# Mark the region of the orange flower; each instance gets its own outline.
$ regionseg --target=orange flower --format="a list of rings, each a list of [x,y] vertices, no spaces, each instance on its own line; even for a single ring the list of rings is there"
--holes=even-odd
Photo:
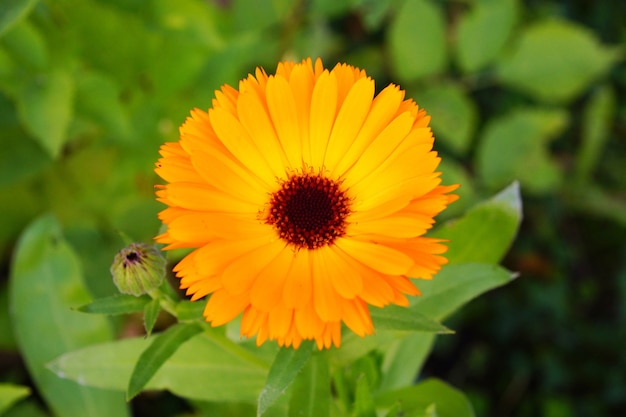
[[[158,216],[167,226],[167,231],[155,239],[169,248],[196,248],[173,269],[193,301],[211,294],[203,314],[214,327],[224,324],[242,314],[241,335],[256,338],[258,346],[268,339],[297,348],[303,339],[315,340],[320,349],[340,345],[342,323],[360,336],[370,335],[374,330],[367,306],[408,305],[406,296],[420,293],[408,277],[428,279],[447,261],[441,254],[447,249],[440,241],[422,236],[435,223],[433,218],[457,197],[449,193],[457,186],[440,186],[439,158],[433,150],[433,136],[428,125],[430,117],[393,84],[375,96],[374,81],[358,68],[343,64],[324,70],[321,60],[307,59],[299,63],[279,62],[275,75],[268,75],[260,68],[239,83],[239,91],[225,84],[217,93],[208,112],[195,109],[180,129],[180,142],[163,144],[156,171],[168,184],[158,188],[158,200],[169,206]]]

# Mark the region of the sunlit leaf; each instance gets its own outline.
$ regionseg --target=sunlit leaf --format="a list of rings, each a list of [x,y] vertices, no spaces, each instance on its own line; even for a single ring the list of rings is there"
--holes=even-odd
[[[496,263],[500,262],[512,244],[522,219],[522,202],[518,183],[514,183],[490,199],[478,204],[467,211],[465,215],[458,219],[445,223],[432,236],[449,240],[446,255],[450,265],[473,262]]]
[[[404,307],[392,305],[384,308],[370,307],[370,314],[376,330],[395,330],[423,332],[447,333],[451,331],[436,321],[428,317],[414,312]]]
[[[15,403],[25,397],[29,395],[30,391],[29,387],[17,385],[5,383],[0,383],[0,415]]]
[[[296,377],[301,371],[311,356],[313,341],[304,341],[298,349],[288,348],[281,348],[278,353],[270,369],[265,386],[262,391],[258,399],[257,417],[264,415],[265,411],[281,397],[292,383]]]
[[[390,407],[400,401],[402,409],[405,413],[415,410],[425,410],[433,403],[436,408],[436,415],[439,417],[474,417],[474,412],[469,401],[462,392],[443,382],[437,379],[430,379],[413,386],[393,391],[381,393],[373,398],[378,407]]]
[[[513,52],[499,63],[497,70],[500,79],[507,85],[526,92],[539,100],[550,102],[566,102],[574,98],[589,87],[591,83],[604,75],[618,58],[618,51],[600,44],[595,35],[583,27],[566,21],[553,20],[541,22],[526,28],[520,37],[516,47]]]
[[[150,345],[139,357],[131,375],[127,391],[127,400],[131,399],[141,391],[165,362],[168,359],[188,340],[202,331],[202,327],[195,323],[186,323],[182,324],[176,324],[157,336]]]
[[[292,392],[289,405],[289,417],[310,417],[327,416],[330,412],[331,390],[330,383],[329,364],[324,353],[317,353],[312,355],[300,374],[296,378],[293,384]]]
[[[389,29],[387,38],[393,72],[400,81],[410,81],[438,73],[444,69],[447,62],[445,32],[445,24],[441,10],[428,0],[406,0],[396,12]]]
[[[516,276],[500,266],[489,264],[460,264],[445,267],[431,280],[420,282],[419,287],[423,295],[413,299],[411,309],[429,317],[442,320],[454,312],[466,303],[487,291],[506,284]]]
[[[122,416],[127,415],[127,408],[122,394],[79,385],[71,381],[61,379],[44,367],[50,360],[69,351],[112,339],[112,331],[105,317],[97,315],[88,315],[72,310],[72,307],[86,303],[91,297],[86,291],[82,282],[80,261],[62,237],[59,225],[52,216],[44,216],[33,222],[22,235],[17,245],[10,278],[10,306],[13,316],[14,333],[30,374],[45,400],[56,414],[69,417]]]
[[[499,0],[495,1],[475,0],[469,11],[462,15],[457,28],[457,45],[456,50],[460,66],[466,72],[474,72],[494,61],[507,41],[513,29],[517,19],[518,9],[517,0]]]
[[[38,0],[3,0],[0,4],[0,37],[14,25],[21,21],[25,17],[26,17]]]
[[[269,364],[222,336],[214,332],[205,332],[194,337],[182,345],[163,365],[145,387],[147,389],[167,389],[179,396],[192,399],[210,401],[241,401],[254,403],[262,389],[269,369]],[[49,364],[49,368],[58,375],[81,383],[85,385],[122,391],[126,390],[133,370],[142,352],[148,347],[156,336],[127,339],[92,346],[68,353],[56,359]]]
[[[492,120],[485,128],[477,149],[475,163],[480,179],[491,189],[501,188],[515,180],[519,180],[523,188],[533,193],[539,194],[554,190],[562,181],[563,175],[559,167],[549,155],[548,142],[558,136],[567,126],[569,122],[568,115],[565,111],[557,109],[534,109],[518,109],[502,117]]]

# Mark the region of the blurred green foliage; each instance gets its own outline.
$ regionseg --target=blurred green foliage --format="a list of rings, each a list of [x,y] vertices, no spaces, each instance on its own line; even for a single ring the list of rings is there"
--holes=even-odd
[[[58,262],[79,257],[88,289],[95,297],[115,293],[108,271],[112,257],[123,244],[120,231],[139,241],[149,241],[159,228],[152,186],[158,182],[152,170],[160,143],[177,140],[177,129],[192,107],[209,108],[214,90],[224,83],[234,85],[257,65],[272,71],[278,60],[321,56],[328,67],[343,61],[366,69],[376,80],[378,89],[394,81],[431,114],[446,183],[461,183],[461,199],[444,214],[454,218],[517,179],[525,199],[524,222],[517,241],[504,264],[522,275],[513,285],[475,301],[449,324],[458,334],[438,339],[421,375],[438,377],[468,392],[478,416],[594,416],[623,414],[626,407],[625,356],[626,300],[626,68],[624,61],[626,38],[626,5],[622,1],[544,0],[222,0],[5,0],[0,6],[0,252],[3,272],[0,281],[0,380],[21,383],[28,381],[9,324],[7,274],[18,235],[42,213],[53,213],[76,255],[64,253]],[[169,396],[158,403],[161,415],[175,415],[191,408]],[[356,382],[364,416],[368,414],[367,390],[382,382],[373,378]],[[22,402],[7,415],[47,415],[33,402]],[[196,411],[229,413],[226,405],[195,404]],[[158,415],[155,407],[135,401],[136,415]],[[8,402],[25,394],[0,384],[0,393]],[[316,373],[325,359],[316,358],[303,372]],[[480,205],[464,221],[481,222]],[[65,243],[52,241],[50,251],[64,251]],[[249,412],[249,405],[234,406],[233,412]],[[429,349],[418,341],[405,349]],[[49,224],[53,238],[57,225]]]

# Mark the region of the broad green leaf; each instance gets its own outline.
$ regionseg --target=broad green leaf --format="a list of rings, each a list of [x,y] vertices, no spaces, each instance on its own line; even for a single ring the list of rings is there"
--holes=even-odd
[[[407,82],[415,80],[439,73],[445,69],[447,59],[446,55],[445,22],[441,10],[428,0],[406,0],[397,11],[391,22],[387,38],[393,72],[400,81]]]
[[[67,129],[73,113],[74,82],[69,72],[61,69],[55,69],[39,77],[29,80],[18,92],[18,113],[22,122],[47,153],[54,158],[58,156],[67,139]]]
[[[402,404],[402,408],[405,414],[414,410],[425,410],[433,403],[436,408],[436,416],[441,417],[474,417],[474,412],[469,401],[462,392],[439,380],[432,378],[413,386],[393,391],[381,393],[375,396],[374,400],[377,406],[385,408],[394,406],[398,401]]]
[[[376,417],[375,405],[372,396],[368,380],[363,374],[361,377],[357,379],[355,391],[355,396],[354,407],[352,415],[354,417]]]
[[[616,104],[616,98],[614,92],[609,85],[605,85],[595,91],[586,104],[583,116],[581,137],[582,143],[577,154],[576,167],[576,174],[579,181],[589,180],[594,169],[598,162],[605,144],[609,136],[610,131],[615,112]]]
[[[127,400],[131,399],[141,391],[166,361],[188,340],[202,331],[202,327],[196,323],[175,324],[153,339],[149,347],[140,355],[131,375],[127,391]]]
[[[526,28],[521,35],[514,51],[500,62],[497,67],[497,74],[504,84],[526,92],[537,99],[546,102],[567,102],[575,98],[599,78],[605,75],[618,58],[618,50],[607,47],[601,44],[592,32],[579,25],[564,21],[552,20],[538,23]]]
[[[5,383],[0,383],[0,416],[15,403],[25,397],[29,395],[30,391],[29,387]]]
[[[0,42],[13,59],[19,64],[22,72],[26,69],[34,69],[41,70],[45,68],[49,60],[48,51],[44,37],[34,25],[26,19],[15,26],[3,36]]]
[[[381,382],[378,388],[379,391],[388,391],[413,384],[433,345],[436,336],[433,334],[415,333],[411,333],[404,338],[396,340],[389,345],[384,351],[383,362],[381,366],[382,378]]]
[[[135,312],[142,311],[145,305],[150,301],[150,297],[148,296],[137,297],[130,295],[121,294],[94,300],[87,304],[80,306],[76,310],[86,313],[114,315],[125,314],[129,314]]]
[[[456,48],[458,62],[463,70],[470,73],[480,69],[494,61],[507,41],[517,20],[518,8],[517,0],[474,0],[469,11],[462,15],[458,24],[456,37],[457,41]]]
[[[490,264],[462,264],[446,266],[431,280],[422,282],[418,285],[423,295],[413,299],[413,303],[410,309],[435,319],[442,320],[454,312],[466,303],[487,291],[506,284],[515,278],[514,274],[499,266]]]
[[[72,311],[72,307],[86,303],[91,298],[82,282],[80,261],[64,240],[57,222],[52,216],[43,216],[34,221],[24,232],[18,242],[13,260],[10,281],[10,306],[13,317],[14,333],[30,374],[46,402],[56,414],[69,417],[112,416],[126,416],[128,411],[122,394],[79,385],[73,382],[61,379],[45,368],[46,363],[64,353],[87,345],[112,339],[112,331],[105,317]]]
[[[374,326],[378,330],[395,330],[406,331],[423,332],[450,333],[450,330],[438,322],[430,318],[404,307],[393,305],[382,308],[370,307],[370,313]]]
[[[330,412],[330,403],[331,399],[330,384],[329,364],[324,353],[318,353],[313,354],[301,372],[294,381],[289,405],[289,417],[309,417],[328,416]]]
[[[547,193],[555,189],[563,181],[563,176],[559,166],[549,157],[548,142],[559,135],[569,124],[568,115],[564,110],[532,109],[518,109],[505,116],[501,117],[490,122],[485,129],[476,152],[476,160],[475,164],[480,178],[490,189],[500,188],[515,180],[519,180],[523,188],[535,194]]]
[[[478,204],[472,208],[461,218],[447,223],[435,231],[431,236],[450,240],[447,244],[448,250],[445,255],[451,265],[473,262],[496,263],[500,262],[512,244],[522,219],[522,202],[518,183],[514,183],[490,199]]]
[[[269,364],[214,331],[208,331],[192,338],[182,345],[156,373],[147,385],[145,389],[167,389],[175,394],[185,398],[209,401],[240,401],[254,403],[262,389],[269,369]],[[122,391],[126,390],[132,372],[141,354],[150,344],[156,336],[146,338],[140,337],[96,345],[65,354],[50,363],[49,368],[58,375],[86,385]]]
[[[107,134],[110,135],[112,141],[117,143],[128,141],[131,136],[131,126],[129,118],[126,111],[122,105],[121,98],[121,92],[118,84],[106,75],[94,72],[88,72],[80,76],[77,81],[76,94],[76,106],[77,112],[94,120],[100,126],[106,129]]]
[[[151,334],[159,314],[161,310],[161,306],[158,299],[154,299],[144,304],[144,316],[143,320],[144,322],[144,326],[147,336]]]
[[[412,95],[418,105],[423,108],[432,116],[431,123],[433,131],[436,137],[452,150],[460,154],[466,154],[469,149],[478,118],[476,106],[461,87],[455,84],[447,83],[433,86],[429,88],[418,91]]]
[[[8,30],[27,16],[37,2],[39,0],[3,0],[0,4],[0,37],[4,35]]]
[[[257,413],[257,417],[262,416],[269,407],[279,399],[301,371],[311,356],[313,341],[304,341],[298,349],[290,348],[281,348],[276,356],[269,372],[265,386],[258,399]]]

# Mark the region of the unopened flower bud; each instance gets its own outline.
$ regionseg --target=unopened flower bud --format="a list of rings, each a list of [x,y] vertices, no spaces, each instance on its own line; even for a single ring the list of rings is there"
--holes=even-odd
[[[159,286],[162,282],[165,275],[166,261],[160,251],[154,246],[141,243],[133,243],[128,246],[117,253],[112,264],[110,269],[115,285],[121,293],[139,296]]]

